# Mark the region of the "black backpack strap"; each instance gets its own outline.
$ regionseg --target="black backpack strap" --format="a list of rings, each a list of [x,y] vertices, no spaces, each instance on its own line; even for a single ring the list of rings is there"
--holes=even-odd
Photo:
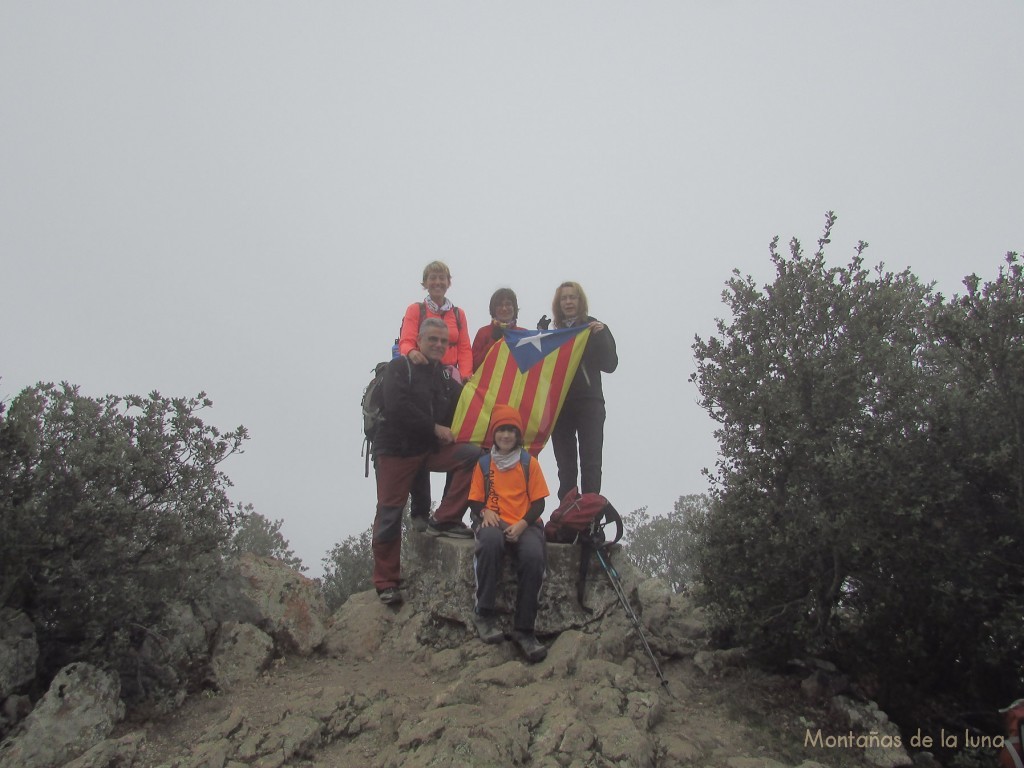
[[[478,462],[482,472],[484,483],[484,505],[486,506],[490,491],[490,479],[489,475],[490,471],[491,457],[489,452],[486,452],[479,457]]]
[[[604,518],[605,522],[602,527],[612,524],[615,526],[615,537],[609,540],[605,534],[605,540],[608,545],[614,544],[620,540],[624,532],[623,522],[621,517],[615,508],[609,502],[604,509],[602,514]]]
[[[490,468],[491,458],[490,453],[486,452],[477,460],[483,474],[484,484],[484,501],[485,505],[489,497],[490,487]],[[529,479],[530,465],[532,457],[525,449],[521,448],[520,459],[521,466],[522,466],[527,487],[527,496],[529,491]]]
[[[419,309],[419,325],[416,330],[418,337],[419,327],[420,325],[421,327],[426,315],[426,302],[424,301],[418,303]],[[404,323],[405,315],[403,315],[403,319],[400,325],[400,336]]]
[[[577,585],[577,594],[578,602],[582,609],[587,613],[593,613],[593,609],[588,608],[584,602],[584,598],[586,579],[594,549],[594,545],[588,536],[581,537],[580,561]]]

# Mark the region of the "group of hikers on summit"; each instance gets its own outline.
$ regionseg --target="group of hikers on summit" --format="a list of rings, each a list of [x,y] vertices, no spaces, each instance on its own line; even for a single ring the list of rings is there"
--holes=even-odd
[[[507,330],[524,330],[517,325],[519,310],[516,294],[509,288],[498,289],[489,300],[491,320],[470,340],[465,313],[450,302],[451,273],[445,262],[433,261],[423,269],[422,284],[427,293],[425,300],[411,304],[404,315],[397,355],[387,366],[383,378],[384,419],[374,441],[373,454],[378,499],[371,543],[374,557],[373,582],[382,604],[402,603],[400,554],[403,510],[409,499],[412,529],[429,535],[474,538],[475,606],[474,622],[480,638],[488,644],[504,641],[504,633],[496,626],[495,599],[506,553],[515,556],[518,585],[512,637],[530,663],[542,660],[548,651],[535,637],[534,628],[546,565],[545,538],[541,517],[549,491],[539,462],[524,449],[524,425],[518,409],[502,403],[492,406],[484,444],[457,441],[451,427],[462,388]],[[589,326],[590,335],[550,435],[557,467],[559,501],[577,486],[582,493],[600,493],[605,409],[601,374],[615,371],[618,361],[614,337],[605,325],[589,315],[586,294],[577,282],[563,282],[556,290],[551,309],[554,329]],[[448,473],[443,497],[431,517],[430,472]],[[548,330],[546,314],[537,327]],[[462,521],[468,507],[472,526]]]

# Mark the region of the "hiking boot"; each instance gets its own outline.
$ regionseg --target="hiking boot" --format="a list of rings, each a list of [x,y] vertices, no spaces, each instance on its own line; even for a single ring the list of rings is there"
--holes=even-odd
[[[417,515],[410,517],[410,526],[415,532],[422,533],[427,532],[428,521],[426,516]]]
[[[527,661],[531,663],[535,663],[543,660],[547,654],[547,648],[541,643],[538,640],[532,632],[525,632],[517,631],[513,633],[513,639],[525,655]]]
[[[473,622],[480,638],[484,643],[491,644],[501,643],[504,639],[504,633],[496,625],[494,616],[487,616],[474,613]]]
[[[460,521],[438,522],[434,518],[430,518],[427,522],[426,534],[437,537],[472,538],[474,535],[472,530]]]
[[[378,597],[381,603],[388,605],[395,605],[403,603],[403,598],[400,590],[396,587],[389,587],[387,588],[377,590]]]

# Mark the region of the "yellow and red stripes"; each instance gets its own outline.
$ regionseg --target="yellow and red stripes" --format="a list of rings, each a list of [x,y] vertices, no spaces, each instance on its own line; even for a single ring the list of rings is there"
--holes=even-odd
[[[525,428],[524,445],[532,455],[537,456],[546,443],[577,369],[591,331],[587,329],[559,347],[525,372],[520,372],[503,339],[491,348],[481,366],[465,385],[457,407],[452,428],[458,442],[472,442],[489,448],[487,427],[494,404],[507,404],[519,410]]]

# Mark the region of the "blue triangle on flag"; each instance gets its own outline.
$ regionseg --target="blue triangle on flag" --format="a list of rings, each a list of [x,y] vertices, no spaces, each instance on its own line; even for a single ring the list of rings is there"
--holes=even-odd
[[[565,329],[543,330],[505,330],[504,335],[505,342],[520,371],[524,373],[538,363],[546,356],[574,338],[581,332],[589,327],[586,323]]]

